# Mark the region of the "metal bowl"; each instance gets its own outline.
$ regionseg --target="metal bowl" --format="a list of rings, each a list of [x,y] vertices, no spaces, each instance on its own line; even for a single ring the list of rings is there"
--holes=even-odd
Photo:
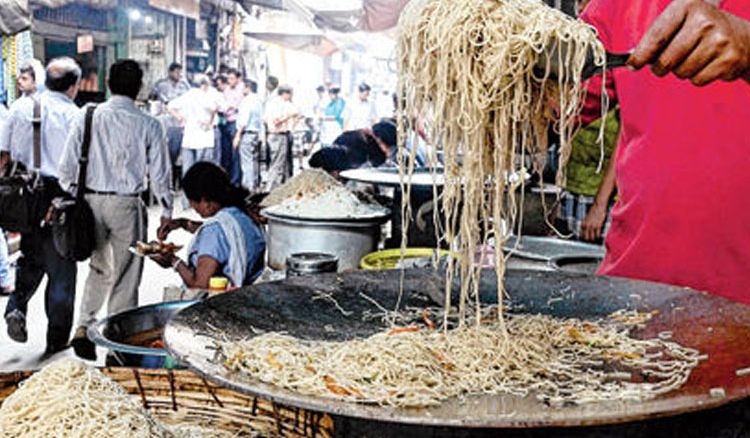
[[[566,255],[553,257],[548,263],[552,269],[559,271],[576,274],[595,275],[603,260],[603,257],[589,254],[583,254],[581,255]]]
[[[99,321],[88,329],[88,336],[95,344],[110,350],[113,364],[124,366],[136,366],[150,368],[160,368],[164,365],[169,354],[164,348],[153,348],[145,346],[148,342],[161,339],[162,333],[168,321],[180,311],[199,301],[175,301],[140,307],[116,314]]]

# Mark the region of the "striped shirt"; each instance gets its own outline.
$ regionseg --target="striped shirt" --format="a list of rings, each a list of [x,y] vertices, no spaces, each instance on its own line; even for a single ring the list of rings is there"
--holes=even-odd
[[[97,107],[93,119],[92,133],[86,187],[91,190],[129,195],[144,192],[148,187],[147,182],[150,178],[151,189],[163,208],[165,217],[171,217],[173,202],[171,165],[165,132],[158,120],[139,110],[132,99],[123,96],[115,95],[107,102]],[[80,156],[83,138],[85,110],[79,113],[66,142],[59,168],[60,185],[69,192],[77,182],[78,161]]]

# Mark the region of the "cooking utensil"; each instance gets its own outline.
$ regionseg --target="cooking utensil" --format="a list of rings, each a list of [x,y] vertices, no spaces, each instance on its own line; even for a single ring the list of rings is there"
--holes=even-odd
[[[338,267],[340,271],[357,269],[360,261],[363,256],[377,249],[381,234],[381,224],[387,220],[387,216],[375,218],[330,221],[326,220],[301,220],[279,215],[264,211],[264,216],[268,218],[268,264],[273,269],[282,271],[286,269],[287,258],[293,254],[308,252],[318,252],[336,255],[339,259]]]
[[[560,60],[568,59],[569,53],[569,44],[554,42],[546,49],[546,56],[540,57],[537,64],[534,68],[535,75],[543,78],[549,69],[548,75],[549,79],[556,80],[559,78],[561,71]],[[586,54],[586,61],[583,69],[581,73],[581,80],[586,80],[602,72],[604,67],[596,65],[594,51],[590,47]],[[627,62],[630,57],[630,53],[616,53],[606,52],[606,70],[627,66]],[[569,81],[574,78],[568,76],[565,78]]]
[[[618,310],[629,309],[644,312],[659,310],[657,315],[632,335],[639,338],[653,338],[666,331],[671,331],[675,341],[709,355],[693,372],[686,384],[679,389],[647,401],[617,401],[559,407],[546,406],[532,395],[523,398],[505,394],[468,397],[464,400],[450,399],[435,407],[419,409],[401,409],[351,403],[300,394],[229,372],[215,360],[214,342],[225,337],[238,340],[266,331],[281,331],[303,339],[340,340],[366,337],[384,329],[383,322],[361,317],[367,311],[377,311],[377,307],[360,294],[366,294],[386,308],[393,309],[403,290],[402,306],[434,305],[429,292],[443,290],[443,278],[430,270],[408,270],[402,274],[391,271],[361,271],[338,275],[326,274],[315,277],[315,283],[303,277],[258,285],[208,299],[183,311],[168,324],[164,337],[169,351],[181,361],[211,380],[242,392],[269,398],[286,404],[337,415],[391,423],[474,428],[524,428],[558,426],[578,426],[621,423],[713,408],[750,396],[750,377],[737,377],[737,370],[750,366],[750,307],[684,288],[632,280],[578,275],[555,272],[509,271],[504,282],[513,308],[532,314],[537,313],[591,320],[607,316]],[[481,300],[490,303],[495,299],[497,280],[492,271],[486,271],[481,282]],[[322,293],[331,293],[341,308],[352,313],[345,317],[329,300],[313,300]],[[711,388],[723,388],[723,397],[711,396]]]
[[[504,251],[511,253],[514,257],[523,258],[545,262],[548,262],[554,258],[565,256],[588,256],[600,258],[604,258],[605,252],[604,247],[596,245],[581,242],[550,237],[522,236],[519,241],[518,236],[512,236],[507,239],[503,245]]]

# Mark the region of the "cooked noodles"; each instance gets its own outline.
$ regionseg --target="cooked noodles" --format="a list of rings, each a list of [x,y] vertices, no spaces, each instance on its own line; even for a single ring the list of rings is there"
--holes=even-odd
[[[220,343],[220,354],[226,367],[299,393],[391,406],[429,406],[451,397],[504,393],[524,396],[532,392],[541,400],[554,405],[611,400],[645,400],[675,389],[684,383],[699,360],[699,352],[665,340],[637,340],[630,338],[628,328],[612,319],[596,323],[573,319],[563,320],[546,316],[506,315],[506,331],[500,330],[496,318],[478,327],[470,325],[446,332],[415,325],[392,329],[366,339],[343,342],[305,341],[279,333],[264,334],[245,341]]]
[[[96,369],[76,361],[67,359],[58,361],[44,368],[23,382],[18,389],[5,400],[0,408],[0,436],[19,438],[53,437],[60,438],[117,438],[128,437],[151,438],[188,438],[198,436],[208,438],[226,438],[234,436],[227,432],[187,425],[172,427],[161,424],[119,385]]]
[[[515,197],[529,171],[538,170],[536,159],[547,151],[547,129],[554,124],[561,135],[561,160],[564,164],[570,152],[569,142],[584,94],[581,76],[589,51],[598,65],[604,65],[604,51],[593,28],[551,9],[538,0],[413,0],[402,16],[399,42],[402,103],[398,111],[401,142],[412,140],[412,115],[429,114],[433,120],[431,138],[443,149],[445,166],[441,216],[434,221],[442,226],[439,237],[461,254],[449,264],[445,291],[450,291],[455,274],[461,278],[460,301],[452,304],[450,293],[446,293],[442,324],[426,317],[427,327],[410,325],[394,328],[365,339],[342,342],[305,341],[280,333],[266,333],[244,341],[219,343],[219,359],[227,367],[242,374],[301,393],[390,406],[429,406],[451,397],[503,393],[524,396],[531,393],[549,404],[582,403],[606,400],[649,399],[682,386],[701,358],[700,353],[667,339],[638,340],[631,337],[629,328],[654,316],[622,311],[603,321],[585,321],[537,315],[503,314],[504,257],[496,256],[495,267],[499,281],[496,307],[480,303],[478,289],[483,260],[476,260],[477,249],[493,236],[499,249],[508,233],[522,222]],[[400,162],[405,202],[409,199],[409,181],[414,171],[416,148],[402,147]],[[368,297],[390,324],[408,309],[387,310]],[[405,248],[410,212],[405,210],[403,228]]]
[[[460,275],[462,287],[459,309],[461,319],[465,320],[471,294],[477,309],[480,305],[478,298],[479,277],[483,261],[475,263],[476,250],[494,236],[498,249],[509,231],[521,223],[515,197],[516,190],[523,185],[527,157],[533,162],[547,151],[548,126],[555,125],[560,135],[561,163],[566,163],[570,153],[570,139],[585,93],[581,77],[588,52],[594,53],[594,60],[599,66],[605,63],[605,52],[592,27],[546,6],[539,0],[423,0],[411,2],[401,17],[399,45],[400,94],[403,98],[399,118],[402,143],[411,137],[411,115],[429,113],[433,119],[431,137],[444,151],[445,177],[442,198],[442,217],[434,219],[444,227],[442,237],[447,244],[457,246],[461,262],[451,261],[446,286],[451,284],[453,275]],[[409,180],[414,168],[414,160],[402,159],[400,165],[404,180],[404,190],[409,191]],[[503,278],[505,263],[504,257],[496,257],[495,266],[499,279]],[[498,290],[498,304],[502,304],[502,284],[500,280]],[[410,214],[405,213],[403,228],[407,230]],[[417,148],[411,148],[412,159]],[[446,294],[448,308],[450,294]]]

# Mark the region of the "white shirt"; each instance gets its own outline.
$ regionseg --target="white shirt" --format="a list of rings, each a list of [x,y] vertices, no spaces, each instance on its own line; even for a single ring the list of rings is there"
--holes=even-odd
[[[237,129],[241,131],[244,130],[260,133],[263,127],[263,105],[257,94],[251,93],[244,97],[239,106],[237,118]]]
[[[219,109],[222,99],[221,93],[211,87],[206,90],[199,88],[194,88],[169,103],[168,108],[178,112],[185,121],[184,132],[182,144],[183,148],[195,150],[198,149],[206,149],[214,147],[214,137],[213,122],[215,122],[215,114]]]
[[[278,126],[273,121],[284,118],[290,115],[298,113],[296,106],[293,103],[277,97],[277,98],[270,100],[267,104],[265,115],[265,121],[268,126],[269,133],[279,133],[290,132],[293,128],[295,119],[290,119]]]
[[[0,132],[5,123],[9,116],[9,114],[8,110],[5,106],[4,104],[0,104]]]
[[[349,115],[350,117],[348,127],[349,130],[355,130],[369,128],[376,123],[378,118],[377,109],[375,103],[369,100],[365,101],[355,98],[349,110]]]
[[[40,100],[41,110],[41,167],[38,169],[42,175],[50,177],[58,177],[58,164],[72,123],[78,117],[79,109],[69,97],[63,93],[51,91],[46,91],[35,95]],[[14,102],[11,107],[7,121],[3,126],[0,135],[0,151],[9,152],[12,159],[22,162],[29,168],[33,168],[33,127],[32,123],[34,108],[34,99],[29,96],[25,96]]]
[[[98,106],[94,114],[93,120],[86,188],[102,192],[112,192],[125,195],[136,194],[146,191],[150,178],[151,188],[163,209],[165,217],[171,217],[173,202],[173,194],[171,188],[172,170],[165,131],[157,119],[139,110],[132,99],[123,96],[115,95],[105,103]],[[84,130],[85,110],[78,112],[66,142],[59,168],[60,183],[63,189],[70,191],[77,182],[78,161],[80,156]]]

